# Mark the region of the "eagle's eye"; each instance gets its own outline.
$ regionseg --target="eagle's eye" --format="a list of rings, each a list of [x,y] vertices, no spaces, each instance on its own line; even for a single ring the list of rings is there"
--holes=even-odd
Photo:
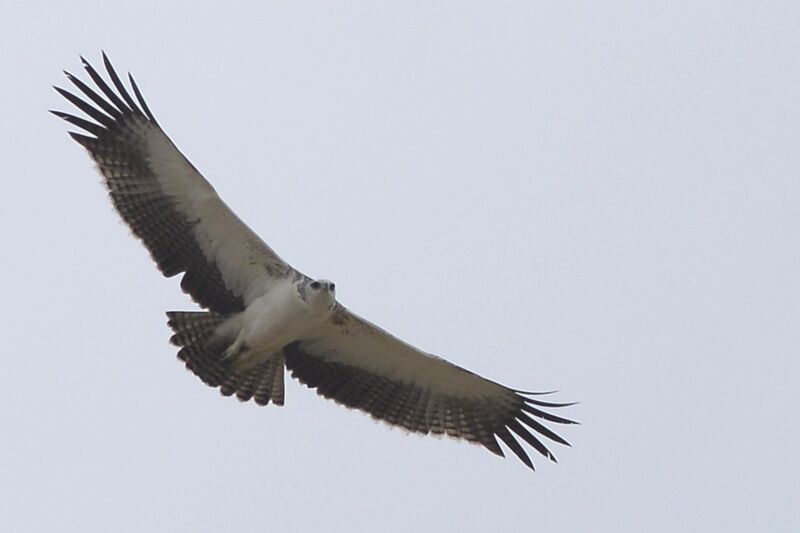
[[[320,287],[320,283],[316,281],[313,281],[310,285],[312,289],[319,289]]]
[[[330,283],[329,288],[330,286],[330,290],[335,290],[335,285],[334,283]]]

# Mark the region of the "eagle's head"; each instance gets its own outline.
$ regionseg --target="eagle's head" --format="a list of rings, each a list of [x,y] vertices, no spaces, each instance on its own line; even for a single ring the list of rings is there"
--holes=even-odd
[[[328,310],[332,309],[335,305],[335,285],[332,281],[321,279],[316,280],[308,280],[303,288],[303,298],[312,308]]]

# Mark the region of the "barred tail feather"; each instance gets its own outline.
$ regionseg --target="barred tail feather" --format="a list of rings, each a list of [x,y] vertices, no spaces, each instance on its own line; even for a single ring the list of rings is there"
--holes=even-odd
[[[268,360],[254,367],[241,370],[237,370],[223,355],[226,348],[233,340],[220,339],[215,336],[219,327],[230,317],[208,312],[174,312],[167,312],[169,326],[175,332],[170,341],[181,348],[177,357],[183,361],[188,369],[200,378],[203,382],[212,387],[219,387],[222,394],[226,396],[235,395],[241,401],[247,401],[252,398],[260,405],[266,405],[271,401],[277,405],[284,405],[284,361],[282,353],[275,354]]]
[[[222,358],[222,351],[210,342],[217,328],[225,320],[225,316],[207,312],[167,312],[168,324],[175,333],[169,341],[181,348],[177,357],[184,362],[187,368],[200,378],[203,382],[212,387],[218,387],[223,383],[229,372]]]

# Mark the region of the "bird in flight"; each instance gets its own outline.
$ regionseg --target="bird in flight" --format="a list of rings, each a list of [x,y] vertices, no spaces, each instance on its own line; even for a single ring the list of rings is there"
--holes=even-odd
[[[543,401],[540,393],[519,391],[499,384],[407,344],[338,303],[333,281],[310,278],[285,262],[224,203],[215,190],[166,135],[151,112],[132,76],[127,75],[135,100],[103,53],[108,82],[82,57],[83,66],[94,87],[65,71],[80,96],[56,86],[55,90],[89,118],[58,111],[50,111],[83,131],[69,135],[86,149],[100,171],[114,207],[150,253],[161,273],[168,278],[183,273],[181,287],[205,312],[168,311],[168,324],[174,332],[170,341],[179,347],[178,357],[188,369],[208,385],[242,401],[254,400],[258,405],[284,405],[284,367],[295,378],[324,397],[411,432],[449,436],[479,444],[500,456],[505,456],[498,439],[532,470],[534,466],[519,438],[549,460],[556,460],[541,438],[565,445],[570,444],[543,423],[574,424],[571,420],[553,414],[550,410],[574,404]]]

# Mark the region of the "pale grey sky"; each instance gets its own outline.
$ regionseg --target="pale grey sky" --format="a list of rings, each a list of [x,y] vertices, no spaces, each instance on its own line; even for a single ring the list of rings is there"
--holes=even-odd
[[[0,43],[4,53],[0,134],[4,165],[2,313],[5,367],[0,376],[0,528],[4,531],[447,531],[795,531],[800,529],[798,430],[800,219],[800,4],[793,2],[396,2],[266,2],[259,6],[182,3],[6,2],[0,9]],[[334,279],[341,302],[412,343],[504,384],[524,389],[560,389],[558,399],[582,402],[564,413],[583,422],[562,432],[574,447],[555,449],[559,465],[537,460],[537,473],[468,444],[407,435],[328,402],[291,380],[285,408],[261,408],[222,397],[183,369],[169,340],[164,311],[195,308],[173,280],[164,279],[114,213],[87,156],[46,109],[67,107],[49,86],[66,83],[60,69],[80,71],[79,53],[97,63],[103,48],[121,71],[132,71],[162,126],[233,208],[288,261],[310,275]]]

